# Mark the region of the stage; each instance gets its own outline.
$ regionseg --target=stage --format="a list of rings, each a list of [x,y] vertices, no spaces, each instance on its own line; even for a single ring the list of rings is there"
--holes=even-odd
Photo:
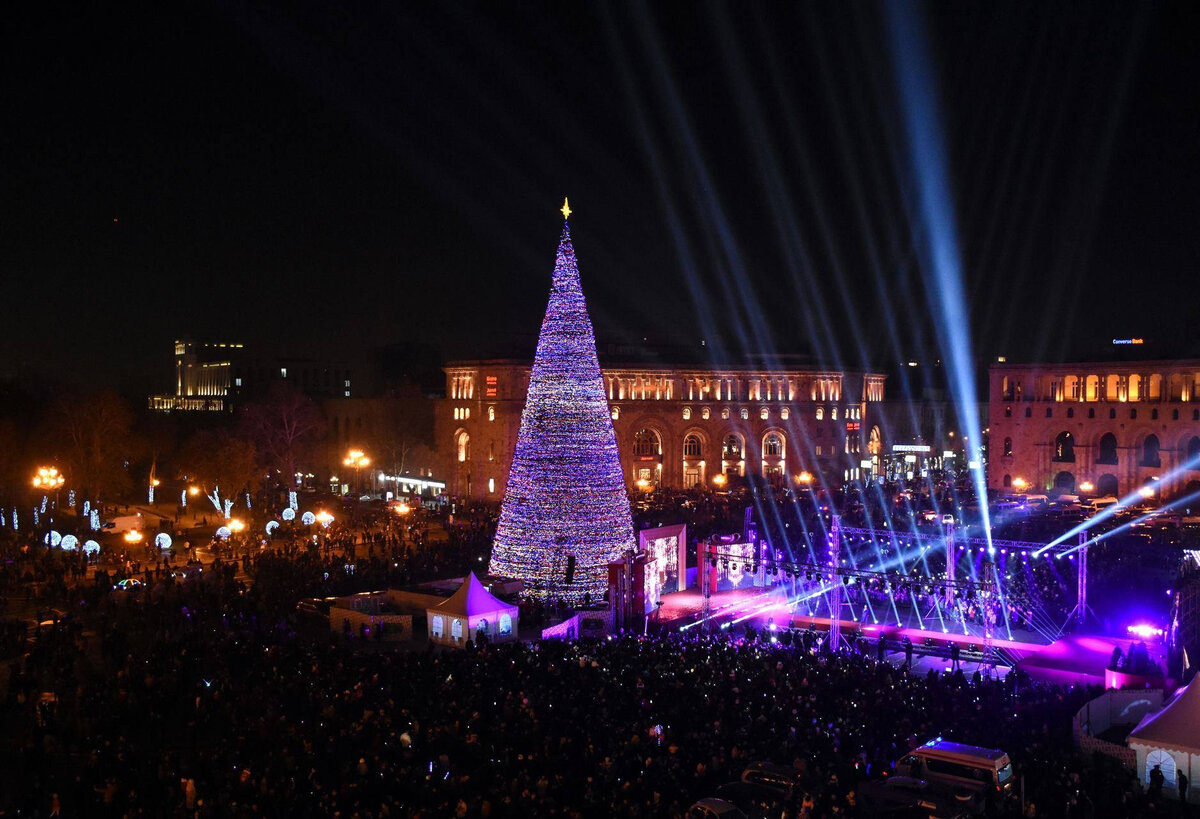
[[[950,663],[943,654],[952,642],[965,651],[961,666],[966,675],[976,671],[1002,677],[1013,663],[1032,678],[1060,684],[1105,684],[1105,670],[1116,647],[1126,655],[1133,640],[1105,636],[1083,635],[1049,638],[1037,632],[997,624],[991,644],[999,651],[996,664],[980,662],[978,658],[984,644],[983,625],[949,618],[943,609],[941,618],[916,611],[909,605],[887,606],[888,621],[884,622],[883,611],[875,612],[880,622],[876,622],[869,607],[863,616],[861,600],[852,610],[843,605],[844,616],[838,620],[843,637],[860,635],[871,643],[883,636],[893,644],[907,637],[914,646],[914,673],[949,669]],[[762,632],[785,628],[827,632],[832,622],[822,597],[791,604],[783,586],[757,587],[715,592],[710,599],[709,618],[703,621],[704,599],[697,588],[665,595],[661,608],[654,618],[661,628],[681,631],[704,630],[740,634],[747,625]],[[903,665],[904,654],[889,650],[886,661],[895,666]],[[1150,654],[1160,654],[1160,647],[1150,644]]]

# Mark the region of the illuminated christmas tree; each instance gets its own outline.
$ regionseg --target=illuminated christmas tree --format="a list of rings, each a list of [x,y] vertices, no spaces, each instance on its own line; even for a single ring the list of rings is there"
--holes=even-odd
[[[526,596],[544,600],[564,599],[573,604],[582,604],[586,596],[599,603],[607,587],[607,564],[635,546],[630,505],[622,474],[612,421],[599,367],[592,325],[588,314],[569,231],[569,205],[563,204],[564,221],[549,300],[539,337],[520,428],[496,534],[489,572],[524,580]]]

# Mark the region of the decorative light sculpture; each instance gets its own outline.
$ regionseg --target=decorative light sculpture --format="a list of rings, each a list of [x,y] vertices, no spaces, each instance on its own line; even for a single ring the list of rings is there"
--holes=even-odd
[[[574,605],[588,597],[600,603],[607,584],[607,565],[635,547],[631,511],[620,462],[610,412],[600,372],[593,331],[581,285],[568,223],[569,206],[564,202],[564,220],[549,299],[541,330],[488,572],[522,579],[526,596],[544,600],[562,598]]]

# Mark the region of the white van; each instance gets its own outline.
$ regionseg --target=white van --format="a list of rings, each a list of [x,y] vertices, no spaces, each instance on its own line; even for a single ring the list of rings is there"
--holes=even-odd
[[[143,519],[141,514],[118,516],[104,523],[102,527],[103,531],[108,533],[119,534],[134,530],[143,530]]]
[[[895,766],[897,775],[969,788],[977,791],[1010,789],[1012,785],[1012,766],[1008,755],[1002,751],[947,741],[939,737],[920,746],[901,759]]]
[[[1115,505],[1119,503],[1119,499],[1111,495],[1096,498],[1090,503],[1095,510],[1099,511]]]

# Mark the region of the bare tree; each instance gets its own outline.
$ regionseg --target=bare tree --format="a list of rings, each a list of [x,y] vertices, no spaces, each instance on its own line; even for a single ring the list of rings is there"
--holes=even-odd
[[[433,403],[423,395],[415,384],[405,382],[382,401],[382,416],[371,444],[378,464],[388,470],[389,474],[400,475],[426,468],[430,462],[433,421]]]
[[[241,426],[244,436],[253,441],[267,468],[279,471],[284,477],[283,484],[290,489],[296,486],[296,474],[300,463],[310,464],[314,454],[313,448],[325,430],[325,420],[315,404],[290,384],[281,383],[275,385],[265,401],[248,405],[242,413]]]
[[[133,416],[126,402],[112,391],[103,391],[91,396],[58,399],[50,411],[47,430],[48,443],[59,460],[69,484],[80,489],[85,497],[96,499],[118,496],[131,487],[129,464],[142,450],[141,438],[133,432]]]
[[[253,443],[226,430],[205,430],[193,436],[181,452],[180,463],[187,475],[200,486],[216,510],[226,518],[230,517],[235,497],[252,490],[261,472],[256,449]]]

